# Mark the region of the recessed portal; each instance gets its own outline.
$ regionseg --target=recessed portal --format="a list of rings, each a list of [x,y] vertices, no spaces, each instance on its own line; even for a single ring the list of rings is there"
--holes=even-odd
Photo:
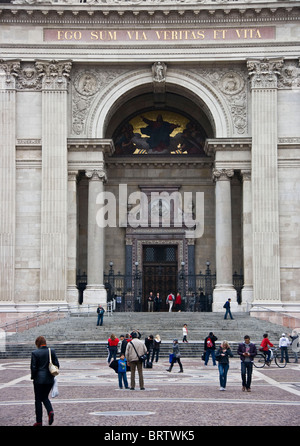
[[[167,295],[171,292],[176,295],[178,286],[177,282],[178,272],[178,249],[177,245],[144,245],[143,248],[143,311],[147,311],[147,298],[152,290],[154,297],[158,293],[160,294],[161,302],[159,310],[165,312],[168,308],[166,302]]]

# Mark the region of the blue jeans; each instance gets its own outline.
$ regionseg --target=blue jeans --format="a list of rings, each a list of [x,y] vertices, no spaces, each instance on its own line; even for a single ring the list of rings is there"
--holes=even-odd
[[[103,322],[103,314],[98,314],[97,325],[98,327],[99,325],[102,326]]]
[[[215,352],[215,350],[210,348],[206,350],[205,357],[205,365],[207,365],[209,358],[210,354],[212,356],[213,364],[214,365],[216,365]]]
[[[230,318],[233,319],[230,308],[226,308],[226,310],[225,314],[224,319],[227,319],[227,315],[229,314]]]
[[[122,388],[122,382],[124,382],[124,387],[127,388],[128,388],[128,384],[126,372],[118,372],[119,388]]]
[[[226,387],[227,379],[227,375],[229,368],[229,364],[225,364],[219,363],[218,367],[219,369],[219,375],[220,383],[220,387],[224,388]]]
[[[242,384],[246,389],[250,389],[251,385],[252,374],[253,368],[253,363],[251,362],[241,362],[241,370]]]
[[[109,346],[108,351],[109,349],[109,353],[108,360],[106,361],[110,362],[112,358],[115,360],[116,360],[117,350],[117,346]]]

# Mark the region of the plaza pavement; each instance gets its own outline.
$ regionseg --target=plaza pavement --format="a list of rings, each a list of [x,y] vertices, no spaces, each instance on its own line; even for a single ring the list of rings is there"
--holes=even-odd
[[[101,435],[115,436],[121,426],[123,434],[137,426],[145,426],[145,432],[171,427],[182,435],[187,426],[191,428],[201,426],[299,426],[300,414],[300,364],[289,363],[285,369],[280,369],[274,364],[263,369],[253,369],[252,393],[242,392],[239,357],[231,359],[226,391],[220,391],[218,368],[211,363],[211,358],[206,368],[201,358],[182,358],[184,373],[178,374],[179,366],[175,364],[171,373],[167,372],[168,360],[164,357],[154,364],[153,369],[144,369],[145,391],[140,391],[137,381],[136,390],[120,390],[118,386],[117,374],[109,367],[104,359],[61,359],[58,380],[59,396],[52,400],[55,413],[54,426],[102,426]],[[31,426],[35,422],[33,386],[30,376],[30,358],[26,360],[0,360],[0,426]],[[44,424],[48,427],[46,414],[44,409]],[[128,378],[130,386],[130,372]]]

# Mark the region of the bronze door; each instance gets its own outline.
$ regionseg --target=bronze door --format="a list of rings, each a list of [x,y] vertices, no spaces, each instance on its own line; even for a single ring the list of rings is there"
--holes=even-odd
[[[166,301],[167,296],[171,291],[176,297],[177,291],[178,264],[177,259],[177,245],[145,245],[143,248],[143,302],[142,311],[147,311],[147,298],[152,290],[154,297],[159,291],[161,300],[160,311],[166,311],[168,308]]]

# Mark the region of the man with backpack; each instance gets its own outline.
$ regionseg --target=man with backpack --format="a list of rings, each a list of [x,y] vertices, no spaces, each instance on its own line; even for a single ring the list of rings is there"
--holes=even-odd
[[[229,314],[231,320],[233,320],[233,318],[231,312],[230,306],[231,302],[231,299],[229,298],[224,305],[223,308],[227,309],[226,310],[224,317],[224,319],[227,319],[227,315]]]
[[[218,338],[215,336],[213,332],[210,332],[208,336],[205,338],[204,345],[205,361],[205,365],[206,367],[209,359],[210,354],[212,357],[214,367],[215,365],[216,367],[215,348],[215,342]]]

